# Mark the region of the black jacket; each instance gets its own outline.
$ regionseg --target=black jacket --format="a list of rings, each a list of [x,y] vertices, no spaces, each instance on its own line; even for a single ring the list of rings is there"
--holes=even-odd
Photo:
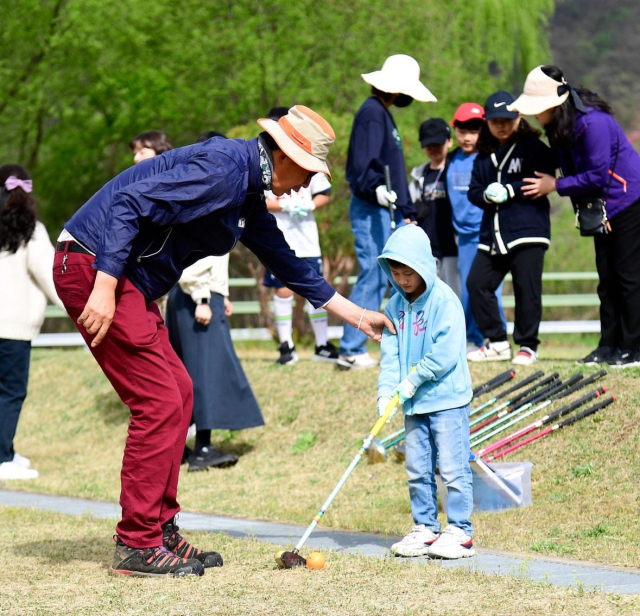
[[[471,202],[484,210],[481,226],[478,249],[495,254],[506,254],[523,245],[532,244],[548,246],[550,242],[549,200],[546,196],[534,200],[523,195],[522,189],[525,185],[522,178],[535,177],[535,171],[555,175],[554,157],[549,147],[534,135],[530,134],[498,148],[493,154],[479,154],[474,163],[468,197]],[[488,185],[494,182],[499,182],[505,186],[509,195],[506,203],[496,204],[485,199],[484,192]]]

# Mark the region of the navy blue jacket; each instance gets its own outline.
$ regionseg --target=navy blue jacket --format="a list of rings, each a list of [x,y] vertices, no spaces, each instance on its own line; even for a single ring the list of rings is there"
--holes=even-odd
[[[149,299],[157,299],[171,290],[186,267],[206,256],[227,254],[240,240],[287,286],[306,298],[317,307],[327,302],[335,293],[331,286],[303,261],[297,258],[286,242],[273,217],[266,209],[262,183],[257,138],[249,141],[214,138],[204,142],[172,150],[133,166],[119,174],[90,198],[65,225],[65,229],[81,244],[97,255],[93,268],[119,278],[124,275]]]
[[[404,218],[416,219],[416,212],[409,195],[402,143],[401,138],[392,116],[379,99],[373,96],[365,101],[356,114],[351,132],[346,169],[346,178],[354,195],[361,199],[379,207],[375,192],[378,186],[385,185],[384,166],[389,165],[392,188],[397,195],[396,205]]]
[[[513,142],[508,143],[498,149],[490,155],[480,154],[475,158],[468,197],[471,202],[484,210],[480,231],[478,250],[505,255],[520,246],[535,244],[548,247],[550,242],[550,226],[549,201],[546,196],[534,200],[523,195],[522,190],[524,185],[523,178],[536,177],[534,171],[555,175],[554,157],[549,147],[534,135],[528,134],[517,140],[513,149],[509,155]],[[508,198],[505,203],[496,204],[485,199],[484,192],[488,185],[494,182],[499,182],[505,186],[508,192]],[[497,168],[504,162],[501,173]]]

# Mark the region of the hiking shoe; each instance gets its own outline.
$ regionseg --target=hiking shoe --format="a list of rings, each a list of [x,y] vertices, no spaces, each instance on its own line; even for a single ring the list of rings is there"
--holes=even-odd
[[[183,537],[178,532],[179,528],[176,524],[177,516],[173,520],[167,523],[162,526],[163,536],[163,546],[178,556],[190,561],[194,559],[200,563],[204,568],[219,567],[223,567],[223,559],[219,553],[212,551],[205,552],[194,547]]]
[[[338,361],[339,354],[337,348],[330,342],[328,342],[324,345],[315,347],[315,352],[311,359],[313,361],[336,362]]]
[[[620,349],[610,357],[608,363],[613,368],[627,368],[640,366],[640,352],[626,349]]]
[[[163,546],[148,548],[133,548],[126,545],[120,539],[116,537],[116,546],[111,570],[111,574],[122,575],[130,575],[136,577],[183,577],[191,575],[203,576],[204,572],[203,563],[194,558],[188,559],[180,557]]]
[[[299,358],[295,350],[295,346],[290,347],[288,342],[284,342],[279,345],[278,349],[280,356],[276,361],[277,364],[284,365],[289,365],[297,362]]]
[[[37,470],[29,468],[26,468],[14,461],[8,461],[0,464],[0,481],[5,480],[26,480],[38,478],[39,474]]]
[[[600,346],[585,357],[576,361],[577,364],[581,364],[589,366],[592,365],[596,365],[609,362],[616,353],[616,349],[609,346]]]
[[[411,531],[400,541],[392,545],[390,549],[391,553],[397,556],[404,556],[409,557],[427,555],[430,547],[438,538],[438,534],[434,533],[423,524],[418,525],[414,525]]]
[[[16,452],[14,452],[14,457],[12,461],[16,464],[23,467],[24,468],[31,468],[31,463],[30,459],[27,458]]]
[[[341,354],[339,356],[336,365],[337,368],[344,371],[352,369],[364,369],[373,368],[377,366],[379,362],[374,358],[370,356],[367,352],[361,354],[349,356]]]
[[[212,467],[217,468],[223,468],[232,466],[237,463],[239,458],[236,454],[224,453],[210,446],[204,447],[198,452],[192,452],[188,460],[189,462],[188,471],[194,471],[205,470]]]
[[[507,341],[503,341],[499,342],[490,342],[476,350],[467,354],[467,360],[473,362],[496,361],[505,361],[511,359],[511,344]]]
[[[455,559],[474,556],[476,552],[473,546],[473,542],[471,537],[465,534],[463,530],[449,524],[442,532],[437,540],[431,544],[427,555],[432,558]]]
[[[518,353],[512,360],[512,364],[525,365],[530,365],[536,363],[538,360],[538,356],[536,352],[528,347],[521,347]]]
[[[181,464],[184,464],[188,462],[190,457],[193,453],[191,449],[186,445],[185,444],[183,451],[182,459],[181,460]]]

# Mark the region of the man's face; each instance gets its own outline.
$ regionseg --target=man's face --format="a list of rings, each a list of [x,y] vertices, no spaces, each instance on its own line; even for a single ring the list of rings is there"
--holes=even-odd
[[[471,154],[476,151],[476,146],[480,130],[471,130],[467,128],[461,128],[455,125],[454,130],[457,142],[461,149],[466,154]]]
[[[273,152],[273,159],[274,165],[271,191],[277,196],[281,196],[292,191],[297,191],[304,187],[308,186],[315,172],[311,172],[303,168],[298,165],[282,151],[277,150]]]

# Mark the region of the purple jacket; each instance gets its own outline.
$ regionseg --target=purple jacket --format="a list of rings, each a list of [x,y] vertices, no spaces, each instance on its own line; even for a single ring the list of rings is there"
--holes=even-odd
[[[575,124],[575,135],[574,146],[571,152],[574,172],[562,152],[556,150],[562,170],[566,177],[558,178],[556,183],[557,191],[561,196],[578,197],[593,195],[605,197],[610,177],[609,171],[613,170],[606,208],[608,217],[611,218],[640,198],[640,156],[631,145],[620,126],[610,114],[590,107],[585,115],[578,112]],[[616,150],[618,154],[616,161]]]

